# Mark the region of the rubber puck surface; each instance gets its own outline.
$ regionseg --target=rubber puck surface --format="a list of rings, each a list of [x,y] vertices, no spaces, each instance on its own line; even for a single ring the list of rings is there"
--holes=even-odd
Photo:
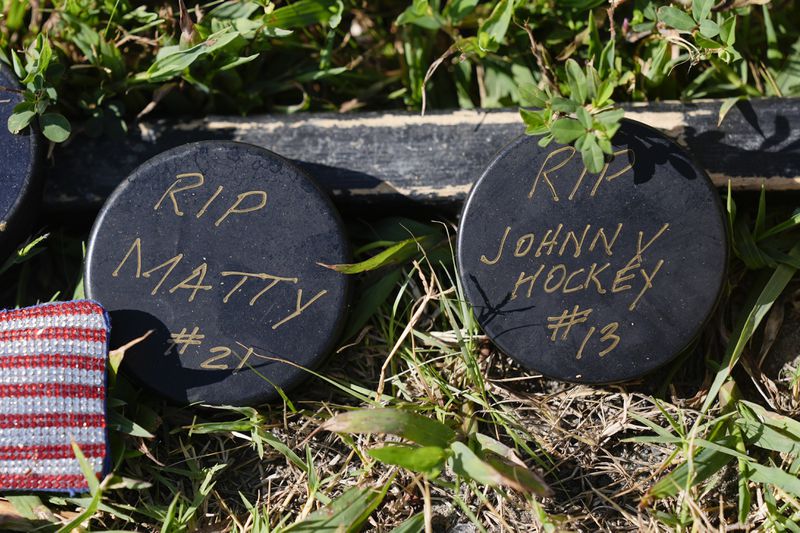
[[[551,377],[574,382],[607,383],[629,380],[643,375],[670,361],[691,344],[715,307],[722,287],[727,261],[727,236],[719,198],[709,179],[679,146],[662,134],[642,124],[625,120],[613,141],[615,156],[600,174],[586,173],[579,152],[567,145],[538,146],[536,137],[523,136],[502,150],[470,192],[459,226],[458,257],[463,288],[485,333],[502,351],[527,367]]]
[[[110,197],[94,225],[87,254],[85,277],[87,295],[103,304],[111,312],[113,349],[154,329],[154,334],[125,353],[124,366],[137,380],[178,403],[197,402],[212,404],[251,405],[278,398],[272,383],[286,391],[310,375],[294,365],[312,369],[324,360],[336,341],[345,318],[350,279],[317,263],[335,264],[349,261],[349,251],[340,220],[329,200],[305,174],[288,161],[262,148],[239,143],[210,141],[190,144],[165,152],[141,165]]]
[[[12,134],[6,126],[15,106],[24,101],[17,78],[8,68],[0,64],[0,87],[14,90],[0,90],[0,159],[3,163],[0,167],[0,253],[4,256],[11,252],[17,244],[26,237],[36,211],[35,207],[41,199],[40,144],[38,134],[29,127],[18,134]]]

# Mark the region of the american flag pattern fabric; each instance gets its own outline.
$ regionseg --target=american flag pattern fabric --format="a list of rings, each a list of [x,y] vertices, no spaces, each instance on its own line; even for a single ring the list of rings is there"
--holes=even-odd
[[[106,363],[108,347],[109,319],[104,309],[92,300],[45,304],[22,309],[0,311],[0,490],[33,490],[75,492],[88,489],[88,485],[71,445],[74,439],[98,476],[104,473],[107,463],[106,416]]]

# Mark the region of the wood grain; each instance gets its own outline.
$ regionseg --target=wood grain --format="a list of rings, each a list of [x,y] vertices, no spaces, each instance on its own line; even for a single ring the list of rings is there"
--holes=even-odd
[[[46,209],[58,211],[96,210],[119,183],[137,166],[157,153],[187,142],[212,139],[234,140],[263,146],[301,164],[344,209],[409,209],[415,207],[456,210],[495,153],[524,130],[516,110],[471,111],[463,110],[420,114],[401,112],[377,112],[346,114],[302,114],[287,116],[222,117],[212,116],[201,119],[143,121],[132,126],[126,138],[79,138],[67,145],[57,147],[48,168],[45,202]],[[729,179],[734,190],[759,190],[763,182],[771,190],[800,190],[800,127],[800,99],[766,99],[739,103],[731,110],[719,128],[717,124],[721,101],[708,100],[689,104],[669,102],[626,105],[626,116],[660,129],[686,147],[719,187],[726,186]]]

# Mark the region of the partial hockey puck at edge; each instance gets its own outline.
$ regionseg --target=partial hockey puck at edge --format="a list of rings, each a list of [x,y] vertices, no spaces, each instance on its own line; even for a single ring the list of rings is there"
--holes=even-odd
[[[41,169],[42,143],[35,125],[27,127],[15,134],[9,131],[8,122],[16,106],[24,101],[22,89],[13,73],[4,65],[0,64],[0,160],[2,164],[0,168],[0,264],[4,261],[28,235],[36,218],[41,200],[43,178]]]

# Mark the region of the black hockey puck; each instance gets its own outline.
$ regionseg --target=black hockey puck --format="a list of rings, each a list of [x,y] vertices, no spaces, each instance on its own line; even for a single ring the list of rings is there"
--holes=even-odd
[[[86,262],[85,279],[87,295],[103,304],[111,312],[113,349],[153,330],[149,337],[126,352],[123,366],[139,381],[174,401],[215,404],[250,405],[277,399],[276,387],[288,390],[310,375],[304,370],[318,366],[333,347],[345,319],[350,281],[348,277],[320,265],[348,262],[349,250],[340,219],[330,201],[307,174],[285,159],[265,149],[241,143],[210,141],[185,145],[158,155],[135,170],[109,198],[93,226]]]
[[[714,309],[722,288],[727,261],[726,225],[718,195],[707,176],[676,143],[650,127],[626,119],[613,140],[614,154],[598,174],[587,172],[575,147],[563,145],[540,147],[535,137],[522,136],[501,150],[473,188],[461,215],[458,243],[458,259],[463,287],[483,330],[501,350],[529,368],[555,378],[576,382],[605,383],[634,379],[668,362],[689,346]]]

